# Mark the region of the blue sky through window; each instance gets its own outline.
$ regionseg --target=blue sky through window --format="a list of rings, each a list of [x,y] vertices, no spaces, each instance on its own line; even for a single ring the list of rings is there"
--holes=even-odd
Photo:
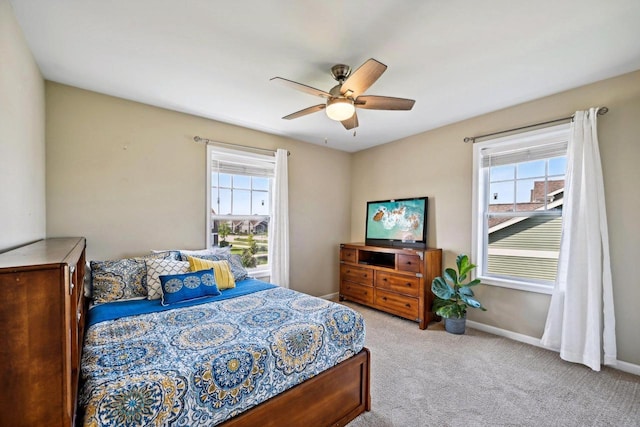
[[[212,207],[215,213],[221,215],[269,215],[269,189],[270,183],[269,178],[261,177],[255,177],[240,175],[218,174],[213,173],[212,176],[212,191],[211,195]]]
[[[566,168],[566,156],[544,160],[540,160],[529,162],[524,162],[491,167],[489,173],[490,180],[489,189],[489,204],[502,204],[523,203],[531,201],[531,192],[536,181],[545,181],[545,174],[548,180],[553,180],[564,179]],[[544,172],[548,166],[548,172]]]

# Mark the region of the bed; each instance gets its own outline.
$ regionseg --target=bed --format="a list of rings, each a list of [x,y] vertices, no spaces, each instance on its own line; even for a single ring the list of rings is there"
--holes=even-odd
[[[126,425],[227,426],[279,425],[344,425],[366,410],[370,410],[369,379],[370,354],[364,346],[365,326],[361,315],[348,307],[254,279],[248,278],[215,296],[209,296],[165,306],[158,300],[117,301],[99,305],[89,310],[81,367],[80,419],[85,426]]]

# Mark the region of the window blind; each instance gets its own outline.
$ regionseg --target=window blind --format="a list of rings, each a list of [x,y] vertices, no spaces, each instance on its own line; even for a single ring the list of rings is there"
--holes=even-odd
[[[568,141],[563,141],[540,145],[534,147],[518,148],[510,148],[501,150],[498,148],[485,149],[481,150],[482,160],[482,167],[498,166],[523,162],[539,160],[556,157],[565,156],[567,152]]]
[[[274,177],[275,157],[249,153],[235,153],[222,149],[211,150],[211,164],[212,172],[240,175],[246,175],[264,177]]]

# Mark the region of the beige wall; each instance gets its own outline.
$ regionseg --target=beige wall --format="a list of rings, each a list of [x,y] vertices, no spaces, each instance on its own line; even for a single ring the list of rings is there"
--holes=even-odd
[[[618,359],[640,365],[640,341],[637,330],[640,320],[637,304],[640,299],[640,246],[638,242],[640,223],[637,219],[640,211],[640,168],[636,166],[640,152],[640,71],[607,80],[464,121],[354,154],[352,164],[351,240],[362,241],[364,233],[365,201],[370,200],[420,195],[429,195],[428,244],[445,250],[444,267],[454,266],[457,253],[471,253],[472,145],[463,143],[462,138],[567,116],[577,110],[595,106],[608,106],[611,112],[599,119],[599,136],[604,175],[614,284],[614,294],[617,324]],[[483,285],[477,293],[489,312],[470,311],[471,320],[534,337],[541,337],[551,296]]]
[[[7,250],[45,237],[45,132],[44,81],[27,45],[8,1],[0,0],[0,251]]]
[[[289,203],[290,207],[291,287],[313,295],[325,295],[338,291],[338,244],[349,237],[350,217],[350,154],[188,115],[103,95],[47,81],[46,85],[47,133],[47,236],[80,235],[87,237],[89,259],[110,259],[146,253],[151,249],[182,248],[203,248],[205,243],[205,175],[206,147],[191,140],[195,135],[219,141],[270,149],[284,148],[289,150]]]

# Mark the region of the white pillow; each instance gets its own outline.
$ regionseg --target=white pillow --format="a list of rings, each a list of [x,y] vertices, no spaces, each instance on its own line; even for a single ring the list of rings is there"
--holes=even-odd
[[[85,269],[84,286],[84,296],[87,298],[92,298],[92,278],[90,262],[86,261]]]
[[[153,259],[151,260],[146,260],[147,278],[147,286],[148,298],[149,300],[160,299],[162,298],[162,291],[161,282],[158,276],[165,275],[183,274],[189,272],[189,261],[178,261],[170,259]]]

